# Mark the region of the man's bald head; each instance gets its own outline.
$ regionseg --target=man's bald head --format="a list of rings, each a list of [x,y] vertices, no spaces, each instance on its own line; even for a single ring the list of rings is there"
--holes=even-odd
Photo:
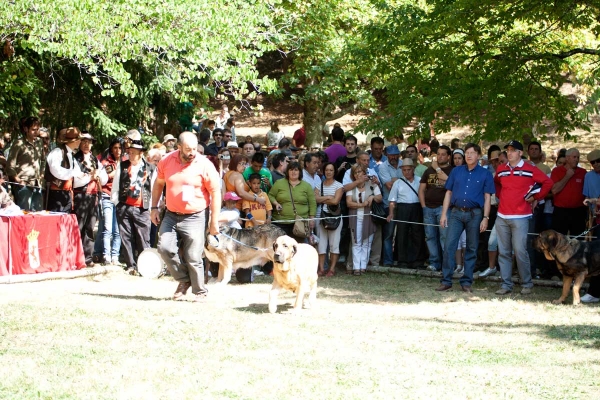
[[[185,144],[190,147],[197,147],[198,143],[197,136],[193,133],[188,131],[184,131],[186,132],[181,133],[178,138],[178,144],[181,145]]]
[[[182,162],[186,163],[190,162],[194,160],[197,152],[198,143],[197,138],[195,134],[191,132],[184,132],[179,135],[178,139],[179,155]]]

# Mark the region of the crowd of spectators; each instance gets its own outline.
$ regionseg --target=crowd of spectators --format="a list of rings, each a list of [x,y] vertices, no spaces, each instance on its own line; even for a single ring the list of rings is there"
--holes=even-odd
[[[524,145],[516,140],[482,149],[474,143],[462,144],[455,138],[446,146],[433,136],[429,140],[407,141],[400,135],[390,141],[374,136],[362,151],[355,136],[347,135],[337,123],[330,132],[325,148],[305,148],[306,133],[303,127],[287,137],[274,120],[262,143],[256,143],[251,136],[236,140],[235,121],[225,105],[215,120],[205,120],[195,128],[199,152],[209,159],[220,175],[222,197],[237,214],[242,227],[274,223],[298,241],[307,241],[319,249],[319,275],[332,277],[341,266],[348,274],[363,275],[369,265],[423,269],[444,272],[440,290],[449,290],[453,273],[462,274],[461,285],[468,292],[474,278],[501,273],[503,282],[498,295],[512,292],[513,263],[517,267],[524,295],[530,292],[533,279],[559,277],[557,267],[531,248],[533,235],[549,228],[575,237],[593,226],[592,235],[598,237],[597,200],[600,195],[600,149],[585,155],[592,168],[582,168],[578,149],[562,149],[552,155],[553,168],[548,165],[540,143],[532,140]],[[2,205],[16,204],[25,211],[51,210],[77,214],[87,264],[124,262],[127,269],[136,271],[136,256],[147,247],[156,246],[159,227],[150,221],[150,206],[157,165],[165,155],[178,149],[177,137],[169,134],[150,149],[137,129],[113,140],[106,149],[93,149],[96,140],[92,134],[71,126],[58,132],[56,143],[50,143],[48,133],[34,116],[21,120],[19,135],[5,134],[2,139],[2,179],[10,182],[0,193]],[[310,233],[307,237],[294,233],[295,218],[306,219]],[[584,302],[600,300],[600,285],[594,280]],[[372,214],[374,203],[381,204],[385,215]],[[326,217],[341,219],[326,226],[321,220]],[[158,208],[169,208],[162,195]],[[526,198],[527,192],[537,184],[538,190]]]

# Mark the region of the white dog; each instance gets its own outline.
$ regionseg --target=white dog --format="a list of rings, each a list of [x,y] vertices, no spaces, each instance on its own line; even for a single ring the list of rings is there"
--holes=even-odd
[[[308,302],[305,304],[305,308],[310,308],[316,302],[316,297],[318,274],[318,254],[315,248],[307,244],[299,244],[292,238],[288,236],[282,236],[277,239],[273,245],[274,255],[274,267],[273,271],[274,279],[269,299],[269,311],[274,314],[277,310],[277,302],[279,291],[283,288],[296,293],[296,300],[294,306],[296,312],[301,309],[305,293],[310,291]]]

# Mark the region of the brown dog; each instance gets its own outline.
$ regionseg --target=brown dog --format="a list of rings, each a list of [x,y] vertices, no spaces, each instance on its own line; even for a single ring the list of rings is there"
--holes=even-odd
[[[600,241],[585,242],[574,239],[569,239],[564,235],[552,230],[547,230],[540,233],[539,237],[534,240],[534,248],[542,252],[548,260],[555,260],[557,266],[563,277],[563,288],[561,297],[552,303],[559,304],[563,303],[568,295],[573,280],[575,280],[573,287],[573,305],[580,305],[580,296],[579,291],[584,279],[588,276],[600,275]]]
[[[305,304],[305,308],[310,308],[316,302],[318,259],[318,254],[314,247],[304,243],[299,244],[292,238],[288,236],[281,236],[273,243],[274,257],[274,267],[273,271],[274,279],[269,298],[269,311],[274,314],[277,310],[277,302],[279,291],[283,288],[296,293],[296,300],[294,306],[294,311],[299,311],[302,307],[302,303],[306,292],[310,291],[309,297],[309,301]]]

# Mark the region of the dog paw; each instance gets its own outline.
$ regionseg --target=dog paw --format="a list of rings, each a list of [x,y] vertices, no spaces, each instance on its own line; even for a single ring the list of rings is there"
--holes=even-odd
[[[573,306],[580,306],[581,304],[581,302],[579,301],[573,301]]]
[[[276,313],[277,309],[277,307],[278,306],[274,305],[269,304],[268,309],[271,314],[272,314]]]
[[[552,304],[557,305],[559,305],[563,303],[564,302],[560,299],[556,299],[558,300],[554,300],[553,299]]]

